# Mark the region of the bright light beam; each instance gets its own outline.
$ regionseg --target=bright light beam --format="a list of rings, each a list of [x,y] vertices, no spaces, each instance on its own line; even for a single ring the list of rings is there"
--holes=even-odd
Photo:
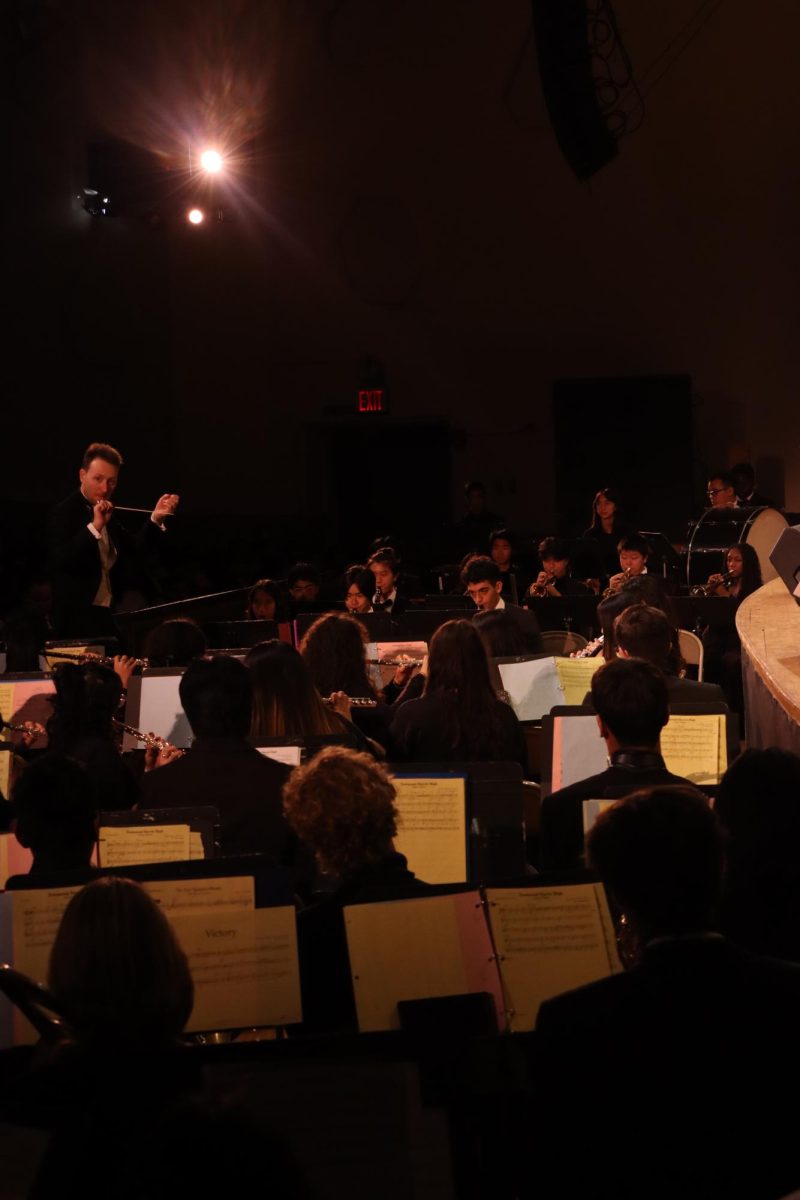
[[[200,163],[204,170],[211,174],[216,174],[222,169],[223,163],[223,159],[219,152],[213,149],[208,149],[203,151],[200,157]]]
[[[197,208],[192,208],[187,214],[188,221],[194,225],[198,225],[202,223],[204,219],[204,215],[203,211]]]

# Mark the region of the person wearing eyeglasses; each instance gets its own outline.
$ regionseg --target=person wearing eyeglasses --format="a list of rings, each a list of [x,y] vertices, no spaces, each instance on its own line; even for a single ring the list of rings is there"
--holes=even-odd
[[[736,504],[737,496],[733,477],[730,473],[723,471],[715,473],[710,477],[707,488],[707,494],[709,507],[720,509],[731,508]]]

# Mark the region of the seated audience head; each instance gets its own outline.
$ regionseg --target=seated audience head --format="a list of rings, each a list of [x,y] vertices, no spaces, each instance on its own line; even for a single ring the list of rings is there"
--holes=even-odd
[[[152,667],[185,667],[194,659],[204,656],[208,648],[207,638],[197,622],[189,618],[178,618],[164,621],[148,633],[144,645],[144,654]]]
[[[624,658],[637,658],[647,661],[666,673],[670,670],[670,656],[673,649],[674,633],[664,613],[656,608],[641,604],[636,604],[627,608],[615,618],[613,636],[617,654]]]
[[[691,787],[666,786],[640,790],[618,801],[601,813],[587,837],[587,856],[590,867],[598,873],[628,920],[643,940],[704,932],[713,928],[722,879],[723,852],[721,831],[706,797]]]
[[[257,580],[250,590],[246,613],[247,619],[278,621],[282,619],[283,600],[279,586],[276,582],[267,578]]]
[[[172,1042],[181,1034],[193,1006],[193,985],[187,959],[161,909],[138,884],[122,878],[106,877],[94,881],[73,897],[66,908],[51,952],[48,979],[53,996],[62,1003],[79,1040],[100,1045],[156,1048]]]
[[[617,659],[608,662],[592,676],[591,695],[601,733],[604,738],[613,740],[619,748],[655,749],[659,743],[661,731],[669,720],[668,691],[663,673],[650,663],[637,659]]]
[[[502,578],[499,566],[488,556],[473,556],[462,572],[461,579],[467,593],[481,612],[487,612],[495,609],[501,597],[502,587]]]
[[[230,656],[220,655],[212,658],[195,659],[187,668],[180,681],[179,694],[184,711],[196,738],[247,737],[250,726],[253,687],[250,674],[245,665]]]
[[[312,564],[304,562],[299,562],[290,569],[287,576],[287,585],[290,596],[295,603],[312,603],[316,601],[320,591],[321,579],[318,569]]]
[[[367,565],[374,577],[375,592],[379,587],[384,597],[388,596],[395,588],[399,569],[399,564],[394,551],[390,546],[376,552],[370,556]]]
[[[55,693],[52,698],[53,712],[47,723],[50,750],[60,754],[83,737],[96,737],[111,738],[113,734],[112,722],[118,710],[122,688],[120,679],[110,668],[94,663],[77,664],[63,663],[56,665],[53,672]]]
[[[570,544],[564,539],[550,536],[544,539],[539,543],[538,550],[542,563],[543,569],[558,579],[564,578],[569,574],[570,558]]]
[[[597,617],[604,640],[603,645],[603,656],[608,661],[615,657],[616,652],[615,631],[615,623],[618,617],[629,607],[642,604],[642,600],[634,596],[624,587],[600,602],[597,607]]]
[[[509,569],[512,563],[513,551],[513,538],[511,532],[506,528],[500,528],[491,532],[489,540],[489,555],[501,571]]]
[[[382,861],[392,852],[397,820],[395,791],[389,772],[369,755],[340,747],[326,747],[308,765],[295,769],[284,787],[284,813],[289,824],[300,839],[312,848],[322,871],[344,876],[363,866]]]
[[[647,566],[647,562],[650,552],[650,547],[647,541],[641,534],[634,532],[625,535],[619,540],[617,547],[621,570],[630,572],[631,577],[642,576]]]
[[[760,874],[769,871],[778,860],[796,862],[798,845],[800,841],[800,756],[776,747],[761,750],[747,749],[729,766],[720,783],[715,802],[715,811],[729,839],[729,856],[750,861]]]
[[[28,764],[15,783],[11,798],[16,808],[17,818],[14,832],[19,843],[31,851],[34,859],[33,871],[66,871],[88,867],[96,838],[96,815],[91,781],[84,767],[72,759],[52,754]]]
[[[345,604],[348,611],[352,613],[367,613],[372,612],[372,600],[375,589],[375,578],[371,570],[364,565],[357,564],[348,568],[343,579],[345,594]]]
[[[734,478],[730,472],[721,470],[713,472],[708,480],[707,493],[709,505],[714,508],[727,508],[733,506],[736,500],[736,492]]]
[[[480,612],[475,616],[473,623],[479,634],[489,658],[512,657],[524,656],[529,653],[528,640],[519,625],[510,613],[505,610],[494,609]]]
[[[276,738],[341,733],[341,725],[325,707],[315,687],[308,667],[301,654],[287,643],[275,639],[259,643],[248,651],[244,662],[252,680],[253,697],[250,733],[255,738]]]
[[[368,677],[366,657],[367,633],[362,623],[349,614],[334,612],[322,616],[312,624],[302,639],[299,650],[308,668],[314,685],[321,696],[327,697],[338,691],[344,691],[348,696],[373,697],[375,693]]]

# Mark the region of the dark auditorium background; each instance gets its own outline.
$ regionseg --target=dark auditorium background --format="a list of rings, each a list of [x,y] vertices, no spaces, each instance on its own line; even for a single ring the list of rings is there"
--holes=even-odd
[[[560,149],[544,100],[530,3],[518,0],[12,0],[8,15],[6,227],[7,280],[3,480],[5,519],[17,528],[73,488],[82,450],[94,438],[120,446],[126,460],[118,501],[149,506],[163,491],[180,491],[185,517],[198,523],[257,519],[289,548],[342,545],[388,528],[445,524],[461,516],[465,480],[485,479],[489,505],[524,533],[574,533],[587,524],[592,493],[616,472],[642,525],[658,520],[676,537],[702,505],[708,470],[748,457],[756,464],[760,486],[788,510],[800,510],[800,407],[797,400],[799,126],[796,71],[800,8],[795,1],[615,0],[614,11],[635,84],[621,95],[628,125],[615,158],[580,181]],[[89,179],[88,147],[117,139],[170,163],[164,201],[149,216],[91,217],[77,199]],[[191,228],[182,215],[193,197],[182,161],[206,142],[239,147],[244,167],[223,195],[226,220]],[[358,391],[380,387],[389,411],[358,413]],[[605,380],[589,393],[573,382]]]

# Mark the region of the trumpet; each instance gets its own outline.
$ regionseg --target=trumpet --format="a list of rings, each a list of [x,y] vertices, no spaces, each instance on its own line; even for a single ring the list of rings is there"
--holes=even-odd
[[[347,696],[347,702],[351,707],[366,708],[372,708],[377,707],[378,701],[374,698],[361,696],[353,697]],[[333,696],[322,697],[323,704],[329,707],[334,707],[336,702]]]
[[[624,578],[618,585],[609,584],[602,593],[601,599],[604,600],[608,599],[612,596],[617,594],[632,576],[632,569],[629,567],[623,572]]]
[[[710,581],[703,585],[696,585],[690,588],[690,597],[697,598],[703,597],[707,598],[713,595],[720,583],[711,583]],[[721,585],[729,589],[734,581],[734,577],[732,572],[728,572],[721,578]]]
[[[114,668],[114,657],[101,655],[90,651],[80,652],[72,652],[54,648],[49,650],[45,649],[43,656],[48,659],[65,659],[80,664],[89,663]],[[134,658],[134,668],[149,668],[149,658]]]
[[[547,588],[554,584],[556,576],[553,572],[547,572],[545,581],[540,583],[536,582],[532,584],[529,589],[529,595],[536,597],[544,597],[548,595]]]

